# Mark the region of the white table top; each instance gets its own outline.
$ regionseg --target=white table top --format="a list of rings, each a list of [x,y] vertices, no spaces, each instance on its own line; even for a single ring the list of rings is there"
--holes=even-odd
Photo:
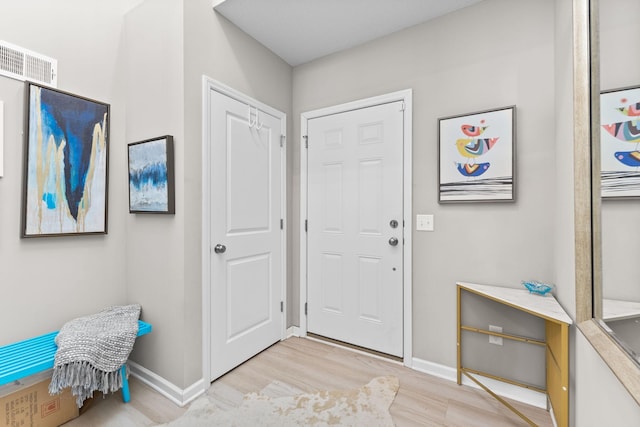
[[[543,296],[530,293],[527,289],[523,288],[519,289],[495,286],[475,284],[463,282],[457,282],[461,287],[503,303],[530,313],[539,317],[568,324],[573,324],[572,320],[555,298],[550,294]]]
[[[636,302],[619,300],[603,299],[603,320],[608,321],[620,320],[640,317],[640,303]]]

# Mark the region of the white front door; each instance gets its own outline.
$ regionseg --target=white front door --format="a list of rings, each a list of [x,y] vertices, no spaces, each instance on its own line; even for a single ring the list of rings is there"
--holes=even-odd
[[[248,103],[211,89],[209,100],[210,122],[210,147],[209,151],[210,179],[210,275],[211,279],[210,298],[211,325],[210,356],[210,380],[217,378],[282,338],[284,329],[283,292],[285,276],[283,266],[284,233],[282,226],[284,200],[281,137],[284,133],[284,116],[278,117]]]
[[[307,331],[313,333],[399,357],[403,356],[403,134],[403,102],[391,102],[385,104],[309,119],[307,123],[308,161],[307,288]]]

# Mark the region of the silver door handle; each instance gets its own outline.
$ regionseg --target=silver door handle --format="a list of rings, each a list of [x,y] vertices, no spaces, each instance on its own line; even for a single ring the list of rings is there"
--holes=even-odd
[[[395,237],[391,237],[388,242],[390,246],[397,246],[398,242],[398,239]]]
[[[226,246],[222,244],[217,244],[214,248],[214,252],[220,254],[225,252],[226,250]]]

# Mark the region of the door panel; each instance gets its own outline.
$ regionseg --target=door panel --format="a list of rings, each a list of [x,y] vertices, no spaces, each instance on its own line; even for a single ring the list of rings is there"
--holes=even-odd
[[[383,163],[381,159],[360,161],[359,165],[358,194],[360,199],[358,224],[360,234],[381,235],[383,222],[381,217],[383,205],[382,193],[380,190],[383,184]]]
[[[263,127],[259,133],[249,126],[246,117],[238,117],[229,113],[227,123],[228,135],[226,140],[227,150],[227,187],[225,191],[227,195],[227,221],[229,233],[237,233],[263,231],[268,231],[272,213],[269,208],[270,189],[273,184],[273,177],[269,170],[271,159],[271,133],[280,129],[271,129]]]
[[[228,312],[228,323],[227,340],[232,341],[270,321],[272,316],[269,303],[271,286],[269,270],[271,264],[269,254],[259,255],[236,259],[227,263],[227,307],[232,308]],[[251,294],[251,298],[246,297]]]
[[[342,189],[343,187],[343,166],[341,163],[323,164],[324,188],[326,201],[323,205],[324,211],[323,220],[324,218],[324,231],[327,233],[342,233],[343,229],[343,213],[344,209],[342,205],[343,199]]]
[[[383,298],[382,285],[382,272],[383,264],[381,258],[360,256],[359,259],[359,276],[358,281],[360,288],[358,294],[360,299],[359,304],[359,314],[360,319],[377,322],[381,322],[383,319],[381,310],[383,305],[382,296]]]
[[[282,197],[282,181],[280,136],[282,127],[280,119],[262,111],[250,110],[247,104],[212,90],[211,103],[211,139],[210,143],[211,191],[211,241],[214,246],[223,244],[225,251],[211,251],[211,380],[222,375],[282,338],[284,317],[281,306],[284,275],[282,269],[283,232],[280,228]]]
[[[309,332],[397,356],[403,356],[403,167],[403,110],[401,101],[310,119],[307,124],[308,138],[308,233],[307,237],[308,305],[307,328]],[[390,245],[388,240],[393,237],[399,240],[397,246]],[[391,219],[399,222],[398,229],[390,226]]]
[[[343,294],[342,277],[342,256],[339,254],[331,254],[325,253],[321,255],[323,256],[321,284],[322,288],[322,309],[337,314],[343,313],[343,302],[344,298]]]

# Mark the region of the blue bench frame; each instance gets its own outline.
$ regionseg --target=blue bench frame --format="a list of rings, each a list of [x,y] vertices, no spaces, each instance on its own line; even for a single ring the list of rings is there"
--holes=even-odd
[[[0,386],[4,385],[48,369],[52,369],[54,365],[55,354],[57,350],[57,346],[54,341],[58,331],[25,340],[0,347]],[[125,364],[121,368],[122,372],[123,384],[121,389],[123,400],[125,403],[130,401],[130,393]],[[145,335],[151,332],[152,328],[151,324],[138,320],[139,327],[137,336]]]

